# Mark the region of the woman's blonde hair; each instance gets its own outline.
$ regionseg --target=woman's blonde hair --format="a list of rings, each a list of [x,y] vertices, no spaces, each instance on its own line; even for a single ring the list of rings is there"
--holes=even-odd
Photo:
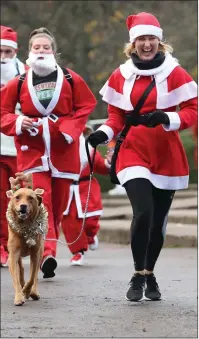
[[[136,43],[126,43],[124,47],[124,54],[128,57],[126,58],[130,58],[132,54],[132,53],[136,53],[135,44]],[[173,47],[169,44],[165,42],[161,41],[159,42],[158,51],[162,51],[165,54],[167,50],[170,54],[171,53],[173,52]]]
[[[39,37],[45,37],[49,39],[50,40],[53,52],[56,53],[57,51],[57,45],[54,37],[53,34],[48,31],[49,30],[44,27],[43,27],[36,29],[32,31],[29,37],[29,51],[30,51],[34,40]]]

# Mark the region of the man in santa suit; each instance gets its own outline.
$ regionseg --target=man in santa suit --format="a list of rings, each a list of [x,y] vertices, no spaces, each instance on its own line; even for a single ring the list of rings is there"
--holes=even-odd
[[[7,136],[1,132],[0,139],[1,143],[0,150],[0,166],[1,180],[0,203],[0,266],[6,266],[8,257],[7,246],[8,230],[7,223],[5,215],[6,215],[7,203],[6,191],[10,189],[9,177],[14,175],[16,171],[16,149],[14,143],[14,136]],[[0,84],[1,88],[8,83],[8,81],[12,79],[16,76],[24,73],[27,66],[24,65],[17,57],[18,46],[17,41],[17,33],[12,28],[4,26],[0,26],[1,59],[0,80]],[[17,103],[15,111],[16,114],[20,114],[20,105]]]
[[[129,301],[138,301],[145,297],[151,300],[156,300],[162,297],[154,273],[154,268],[164,242],[168,213],[176,190],[187,188],[189,179],[189,168],[185,152],[177,131],[189,128],[197,123],[197,86],[189,74],[183,69],[172,55],[173,48],[163,41],[163,31],[157,18],[149,13],[142,12],[136,15],[129,15],[126,22],[129,33],[130,42],[126,44],[124,52],[129,59],[114,71],[100,92],[108,106],[108,119],[98,130],[89,136],[89,142],[94,147],[101,143],[109,141],[123,130],[124,125],[128,123],[129,129],[125,139],[120,140],[120,147],[115,168],[117,177],[121,185],[125,188],[133,210],[133,216],[131,228],[131,247],[135,270],[125,297]],[[148,95],[138,109],[134,110],[147,89]]]
[[[78,180],[80,171],[80,160],[78,155],[79,149],[79,139],[88,118],[96,106],[96,99],[84,80],[78,74],[71,70],[61,69],[56,60],[56,42],[54,37],[45,27],[34,30],[30,35],[29,44],[29,57],[27,62],[30,67],[21,86],[20,95],[20,102],[23,115],[17,117],[13,112],[18,99],[19,76],[12,80],[1,90],[1,131],[7,135],[15,137],[15,144],[17,151],[17,172],[33,173],[33,182],[34,188],[44,188],[43,202],[48,211],[49,227],[47,237],[50,241],[45,241],[44,253],[41,265],[41,269],[44,274],[43,278],[50,278],[55,276],[54,272],[57,266],[56,258],[56,248],[60,225],[65,207],[65,203],[68,199],[71,180]],[[72,85],[68,82],[68,78],[73,80]],[[65,78],[66,71],[69,77]]]
[[[88,206],[84,228],[82,230],[85,207],[88,195],[90,174],[90,167],[89,165],[85,147],[85,137],[91,134],[92,128],[88,123],[85,127],[84,132],[80,139],[80,149],[81,171],[80,179],[71,183],[70,190],[70,194],[62,222],[62,229],[70,250],[73,255],[70,262],[71,265],[83,265],[84,258],[84,254],[88,249],[95,250],[98,248],[98,239],[97,234],[100,228],[99,221],[102,211],[102,205],[100,185],[95,177],[92,178]],[[108,155],[107,154],[107,159],[104,159],[98,150],[95,155],[94,168],[94,173],[105,175],[108,175],[110,166]],[[92,160],[94,150],[89,144],[89,151]]]

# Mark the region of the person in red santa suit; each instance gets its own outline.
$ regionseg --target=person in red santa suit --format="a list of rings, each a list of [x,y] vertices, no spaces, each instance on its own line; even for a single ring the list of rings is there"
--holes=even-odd
[[[70,265],[75,266],[79,266],[83,265],[85,252],[89,249],[92,250],[97,250],[99,242],[97,235],[100,228],[99,221],[102,211],[102,205],[100,184],[96,178],[92,177],[89,200],[84,229],[82,230],[85,207],[88,195],[90,174],[90,169],[86,152],[85,143],[85,139],[93,130],[91,126],[87,124],[81,137],[80,150],[81,172],[79,180],[72,182],[70,188],[70,194],[62,222],[62,229],[70,250],[73,255],[70,261]],[[110,166],[108,154],[105,160],[98,150],[95,155],[94,167],[93,172],[108,176]],[[91,159],[92,159],[94,149],[89,144],[89,148]]]
[[[49,226],[47,238],[56,240],[59,236],[59,227],[65,208],[65,203],[68,199],[70,185],[73,180],[79,180],[80,162],[79,157],[73,156],[79,153],[79,139],[89,116],[96,106],[96,99],[81,76],[69,69],[63,69],[56,63],[56,42],[54,37],[45,27],[34,30],[30,35],[29,44],[29,56],[27,63],[30,67],[21,85],[20,94],[20,102],[23,115],[17,116],[13,112],[18,99],[19,76],[12,80],[1,90],[1,131],[7,135],[15,137],[15,144],[17,151],[17,172],[33,173],[33,182],[34,188],[41,188],[45,190],[43,201],[48,211]],[[45,278],[54,277],[57,264],[55,257],[57,241],[45,241],[44,253],[41,268]],[[72,87],[67,78],[72,78]],[[64,77],[66,72],[69,77]]]
[[[168,213],[176,190],[188,188],[189,172],[188,164],[184,149],[177,131],[187,129],[197,122],[197,86],[189,74],[181,67],[176,59],[172,57],[172,47],[162,41],[163,32],[156,17],[149,13],[142,12],[136,15],[129,15],[126,22],[129,31],[130,43],[126,44],[124,51],[129,59],[112,73],[110,77],[100,92],[104,101],[108,103],[108,120],[89,136],[89,142],[94,147],[102,143],[109,141],[115,136],[122,131],[123,127],[127,122],[130,128],[120,147],[116,162],[116,174],[119,181],[125,188],[133,210],[133,218],[131,226],[131,247],[133,256],[135,271],[130,281],[130,286],[126,294],[126,299],[130,301],[140,301],[144,294],[146,298],[153,300],[161,299],[161,294],[154,273],[154,268],[164,242]],[[148,87],[148,96],[139,109],[134,110],[136,105]]]
[[[6,191],[10,189],[9,177],[14,176],[17,168],[16,165],[16,149],[14,143],[14,137],[10,136],[6,136],[5,134],[1,133],[0,138],[0,171],[1,175],[0,208],[0,266],[7,266],[8,255],[7,246],[8,234],[8,230],[7,221],[5,216],[8,202],[6,195]],[[9,80],[13,79],[16,76],[24,73],[27,67],[17,58],[18,47],[17,40],[17,32],[11,28],[6,26],[0,26],[1,59],[0,70],[0,86],[1,88],[7,84]],[[17,103],[15,111],[16,114],[20,114],[20,105]]]

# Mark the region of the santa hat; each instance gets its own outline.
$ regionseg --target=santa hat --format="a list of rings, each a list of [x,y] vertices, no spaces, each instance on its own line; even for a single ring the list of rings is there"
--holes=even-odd
[[[12,47],[12,48],[17,49],[18,45],[17,44],[17,34],[12,28],[5,26],[0,26],[0,45]]]
[[[130,42],[133,43],[137,37],[144,35],[153,35],[157,37],[161,40],[162,40],[163,34],[163,30],[162,30],[158,21],[156,17],[149,13],[143,12],[140,13],[136,15],[132,15],[128,16],[126,22],[129,32]]]

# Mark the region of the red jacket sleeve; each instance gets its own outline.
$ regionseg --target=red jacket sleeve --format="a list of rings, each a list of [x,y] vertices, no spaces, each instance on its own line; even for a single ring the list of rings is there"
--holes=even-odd
[[[19,134],[17,130],[17,121],[23,118],[20,116],[15,114],[15,109],[18,99],[17,89],[19,76],[8,82],[5,86],[1,88],[0,95],[1,95],[0,100],[1,104],[0,129],[1,132],[9,136],[15,136]]]
[[[97,103],[97,102],[93,94],[83,79],[77,74],[71,70],[69,70],[72,76],[73,80],[73,99],[75,112],[70,118],[66,120],[61,123],[59,128],[60,132],[61,132],[70,136],[75,140],[77,140],[81,134],[84,128],[89,116],[93,111]]]

